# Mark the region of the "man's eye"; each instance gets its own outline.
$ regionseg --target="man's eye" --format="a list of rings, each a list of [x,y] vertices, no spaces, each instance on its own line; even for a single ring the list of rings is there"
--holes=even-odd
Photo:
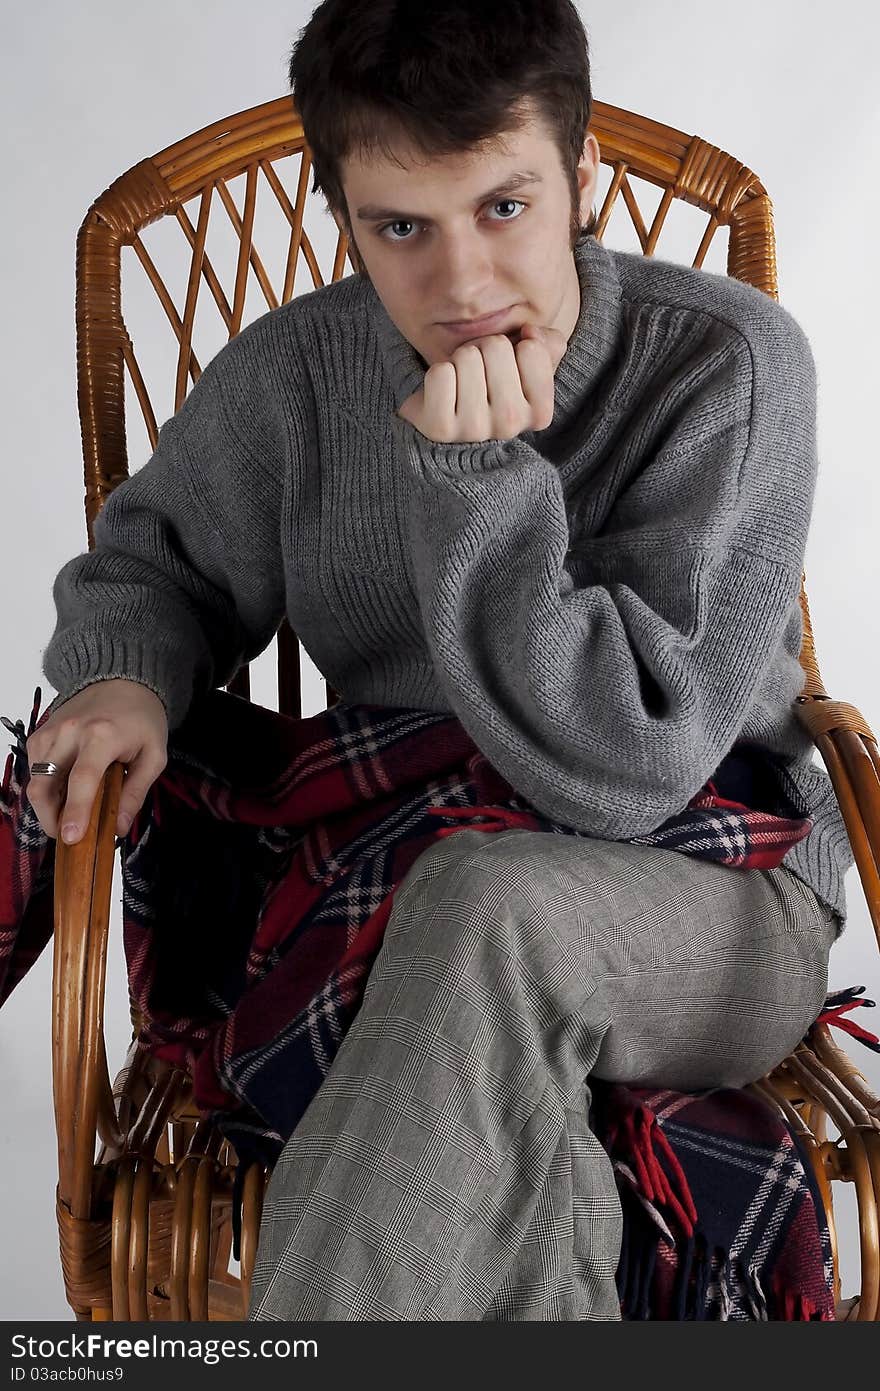
[[[384,237],[385,240],[398,241],[412,239],[405,237],[385,237],[385,232],[392,228],[411,227],[415,225],[405,220],[396,220],[398,221],[382,225],[378,230],[378,235]]]
[[[393,228],[411,228],[415,226],[410,220],[399,219],[393,222],[387,223],[377,229],[377,234],[385,240],[400,242],[414,239],[410,236],[385,236],[386,232]],[[490,206],[497,208],[509,206],[523,208],[527,207],[524,201],[511,198],[498,200]],[[496,220],[502,221],[516,221],[519,215],[515,216],[507,216]]]
[[[496,208],[507,205],[508,206],[512,205],[522,207],[526,206],[522,200],[518,200],[511,198],[505,198],[507,199],[498,200],[495,204],[491,205]],[[500,220],[509,221],[516,220],[514,217],[506,217]]]

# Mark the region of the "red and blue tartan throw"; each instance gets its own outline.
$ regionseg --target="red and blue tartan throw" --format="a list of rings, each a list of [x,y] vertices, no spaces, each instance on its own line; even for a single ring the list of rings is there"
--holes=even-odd
[[[538,813],[494,770],[454,717],[432,712],[342,702],[310,718],[292,719],[218,689],[200,697],[168,742],[168,761],[125,838],[119,841],[123,882],[123,938],[131,995],[144,1020],[133,1046],[168,1060],[190,1075],[194,1102],[236,1149],[235,1254],[239,1258],[241,1181],[250,1162],[273,1164],[324,1079],[358,1008],[400,881],[432,840],[470,826],[490,833],[514,826],[561,834],[583,834]],[[690,1094],[591,1081],[593,1124],[613,1162],[625,1221],[617,1281],[624,1319],[834,1319],[830,1234],[810,1161],[774,1107],[750,1092],[725,1088]],[[634,843],[654,845],[744,868],[774,868],[812,826],[784,764],[759,746],[740,741],[684,811]],[[0,790],[0,1005],[37,958],[53,933],[54,840],[45,835],[25,794],[30,774],[25,740],[38,726],[39,686],[28,726],[0,717],[16,738]],[[877,1040],[841,1015],[866,1001],[852,990],[828,997],[819,1021],[835,1023],[879,1051]]]

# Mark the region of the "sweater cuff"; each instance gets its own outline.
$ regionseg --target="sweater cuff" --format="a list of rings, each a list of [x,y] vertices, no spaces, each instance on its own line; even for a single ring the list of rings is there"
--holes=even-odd
[[[69,688],[57,693],[50,703],[41,713],[39,720],[40,724],[44,723],[57,709],[65,704],[82,690],[106,680],[117,679],[125,679],[135,682],[135,678],[121,673],[113,672],[87,678]],[[136,681],[152,690],[162,702],[166,713],[166,721],[168,716],[168,707],[166,701],[161,692],[145,681]]]
[[[175,649],[158,635],[149,646],[121,633],[82,627],[64,632],[64,649],[57,649],[50,643],[43,656],[43,673],[59,694],[58,703],[65,701],[87,686],[103,680],[124,679],[144,685],[157,695],[165,707],[169,733],[184,721],[193,699],[192,661],[184,652]]]
[[[435,442],[427,438],[410,422],[395,414],[392,419],[396,437],[402,448],[413,473],[429,482],[440,481],[459,476],[484,473],[511,464],[522,450],[523,442],[519,437],[460,443]]]

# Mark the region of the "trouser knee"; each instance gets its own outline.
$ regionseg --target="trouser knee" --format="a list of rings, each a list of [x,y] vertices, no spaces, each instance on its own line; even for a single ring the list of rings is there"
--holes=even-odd
[[[494,851],[489,834],[464,830],[438,842],[415,863],[397,891],[383,946],[374,965],[362,1003],[371,1011],[404,1018],[445,1035],[469,1055],[482,1047],[495,1064],[530,1077],[529,1091],[539,1077],[557,1087],[563,1100],[574,1093],[588,1071],[611,1016],[593,978],[586,970],[576,931],[560,928],[560,916],[549,913],[542,878],[533,876],[523,856]],[[570,925],[573,914],[565,912],[561,920]]]

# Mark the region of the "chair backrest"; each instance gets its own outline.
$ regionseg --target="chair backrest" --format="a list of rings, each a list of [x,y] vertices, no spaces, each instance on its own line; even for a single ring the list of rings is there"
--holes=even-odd
[[[318,198],[308,193],[311,156],[291,96],[281,97],[214,123],[134,165],[93,202],[78,232],[76,262],[76,308],[78,399],[84,457],[86,517],[89,547],[94,546],[92,524],[108,495],[129,474],[126,432],[126,390],[132,391],[141,410],[151,450],[158,439],[157,417],[138,352],[125,324],[122,301],[122,247],[131,247],[160,306],[178,346],[172,398],[159,419],[177,411],[201,372],[194,348],[198,309],[215,304],[226,340],[242,329],[247,294],[255,282],[265,299],[257,313],[291,300],[304,267],[314,289],[344,275],[349,242],[320,204],[326,230],[332,229],[330,275],[324,280],[306,221]],[[607,186],[595,230],[600,241],[615,218],[628,215],[643,254],[653,255],[675,202],[697,208],[701,234],[691,265],[702,268],[719,228],[727,232],[726,272],[778,298],[772,204],[758,177],[733,157],[704,140],[611,105],[595,101],[590,125],[599,143]],[[188,271],[174,300],[141,233],[161,220],[176,223],[190,247]],[[301,714],[300,647],[285,618],[278,632],[278,710],[295,717]],[[280,219],[284,275],[276,292],[254,240],[258,186]],[[229,301],[207,250],[209,219],[216,195],[229,217],[224,227],[234,246],[236,267]],[[803,642],[800,659],[806,678],[800,699],[827,698],[818,672],[805,587],[802,579]],[[247,698],[250,694],[249,669],[243,666],[227,688]],[[243,179],[243,210],[239,212],[229,183]],[[641,209],[655,201],[648,225]],[[168,353],[162,353],[161,370],[167,374]],[[328,706],[338,697],[327,685]]]

